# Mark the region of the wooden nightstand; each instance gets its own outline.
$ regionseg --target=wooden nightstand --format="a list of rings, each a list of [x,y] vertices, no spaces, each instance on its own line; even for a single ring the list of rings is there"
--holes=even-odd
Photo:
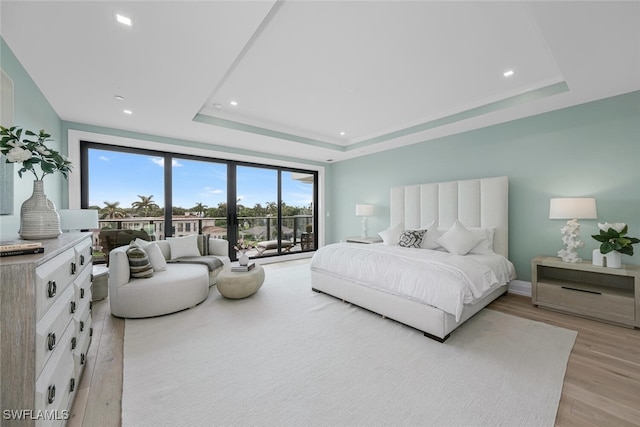
[[[379,243],[383,240],[377,237],[370,237],[364,238],[357,236],[353,236],[355,237],[348,237],[345,242],[358,243],[368,244]]]
[[[610,268],[595,266],[589,261],[584,261],[580,263],[566,263],[555,257],[547,257],[542,256],[532,259],[532,303],[537,306],[573,314],[579,316],[630,327],[640,327],[640,266],[624,265],[620,268]]]

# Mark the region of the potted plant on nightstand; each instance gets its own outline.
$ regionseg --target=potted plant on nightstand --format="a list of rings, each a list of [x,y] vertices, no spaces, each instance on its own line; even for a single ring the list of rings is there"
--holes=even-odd
[[[606,266],[613,268],[621,268],[621,254],[633,256],[633,244],[640,243],[640,239],[626,236],[629,227],[623,223],[605,224],[597,223],[600,230],[599,235],[591,235],[594,239],[601,243],[600,248],[593,251],[593,265],[605,266],[606,259]]]

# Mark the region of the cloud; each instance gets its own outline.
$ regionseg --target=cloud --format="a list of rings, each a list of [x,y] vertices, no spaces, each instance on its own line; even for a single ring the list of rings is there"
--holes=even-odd
[[[151,158],[151,161],[161,167],[164,167],[164,158]],[[172,159],[172,167],[182,167],[183,165],[176,159]]]
[[[224,192],[223,190],[210,187],[205,187],[204,186],[203,191],[205,194],[223,194]]]

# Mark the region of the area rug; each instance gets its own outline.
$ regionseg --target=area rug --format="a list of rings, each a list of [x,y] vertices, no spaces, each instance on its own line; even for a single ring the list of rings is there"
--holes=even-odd
[[[163,317],[127,320],[125,328],[122,426],[338,426],[553,426],[557,410],[567,363],[577,332],[485,309],[456,330],[443,345],[427,338],[418,331],[312,290],[308,264],[270,270],[267,266],[265,284],[255,295],[243,300],[227,300],[212,288],[208,299],[195,308]]]

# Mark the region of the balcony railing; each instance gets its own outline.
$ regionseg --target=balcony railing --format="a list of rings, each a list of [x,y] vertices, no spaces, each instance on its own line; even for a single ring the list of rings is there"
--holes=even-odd
[[[107,251],[116,246],[129,243],[112,241],[116,237],[109,237],[109,230],[133,230],[146,233],[150,240],[165,240],[165,223],[163,217],[133,217],[129,218],[99,219],[100,231],[94,233],[94,244],[101,246]],[[313,215],[282,216],[281,240],[288,243],[282,247],[287,247],[286,252],[291,252],[315,249],[315,239],[312,231]],[[227,239],[227,218],[213,218],[192,216],[174,217],[172,221],[172,229],[170,235],[177,237],[195,234],[209,234],[215,238]],[[259,217],[238,217],[238,237],[258,243],[259,242],[278,240],[277,218],[272,216],[263,216]],[[260,251],[255,249],[249,252],[249,256],[272,254],[278,251],[271,248]]]

